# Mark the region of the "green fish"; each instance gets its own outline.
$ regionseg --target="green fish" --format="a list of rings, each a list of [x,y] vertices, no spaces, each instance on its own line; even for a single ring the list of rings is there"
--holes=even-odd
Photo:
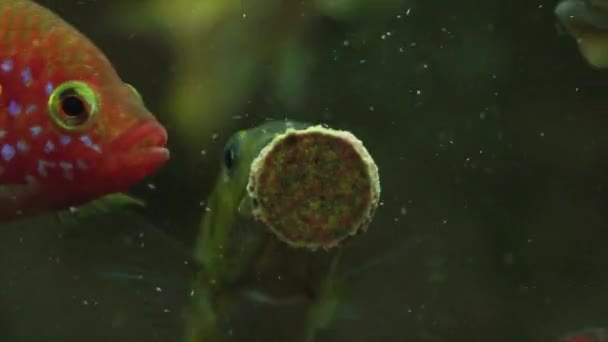
[[[349,150],[348,140],[331,136],[327,139],[322,127],[297,122],[271,121],[252,129],[237,132],[226,142],[220,175],[208,201],[195,251],[194,258],[203,267],[193,285],[195,290],[186,329],[186,342],[203,342],[221,341],[229,338],[237,340],[253,336],[259,341],[282,340],[297,341],[297,336],[303,336],[302,341],[312,341],[319,331],[330,323],[336,309],[338,284],[334,276],[342,248],[330,242],[323,248],[309,248],[311,243],[289,243],[265,222],[256,219],[255,214],[265,199],[252,197],[252,179],[256,179],[272,190],[266,200],[277,208],[286,203],[292,205],[293,196],[282,197],[273,190],[290,188],[294,183],[305,184],[308,176],[300,175],[293,181],[293,175],[304,169],[325,175],[332,172],[325,162],[317,164],[294,159],[318,154],[335,161],[339,159],[348,164],[354,158],[346,159]],[[367,220],[349,220],[339,215],[327,215],[322,209],[332,205],[310,200],[313,209],[306,208],[305,214],[314,211],[311,215],[315,220],[283,214],[278,222],[293,222],[288,227],[302,228],[297,222],[306,222],[313,232],[320,216],[328,218],[327,222],[355,222],[356,227]],[[374,190],[359,196],[338,195],[324,202],[336,203],[338,197],[349,203],[354,197],[356,204],[361,204],[361,197],[377,201],[380,186],[371,180],[361,188]],[[321,191],[325,194],[359,188],[340,183],[341,179],[351,181],[347,170],[337,175],[331,174],[335,190],[324,187]],[[259,163],[270,170],[267,176],[251,177]],[[372,215],[377,202],[373,202],[364,214]],[[336,213],[343,213],[348,206],[336,204]],[[277,212],[267,212],[265,218],[271,221]],[[364,175],[366,169],[356,170],[356,176]],[[288,149],[299,142],[296,152]],[[290,161],[297,164],[295,168],[288,168]],[[375,175],[376,167],[372,162],[371,173]],[[258,157],[268,155],[268,162]],[[371,156],[360,159],[371,162]],[[304,193],[300,191],[293,194],[300,196]],[[267,179],[278,180],[271,184]],[[309,237],[306,232],[300,235]],[[282,178],[284,172],[288,177]]]
[[[556,7],[554,13],[568,34],[574,38],[583,57],[591,66],[602,69],[608,67],[608,1],[604,0],[562,0]]]

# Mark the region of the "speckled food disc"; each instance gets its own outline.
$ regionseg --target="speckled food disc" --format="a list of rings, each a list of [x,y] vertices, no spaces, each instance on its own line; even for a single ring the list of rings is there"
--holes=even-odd
[[[266,146],[252,163],[247,191],[252,200],[254,217],[264,223],[280,239],[293,246],[313,249],[334,247],[347,237],[366,230],[378,204],[380,193],[378,168],[360,140],[349,132],[335,130],[319,126],[313,126],[302,130],[289,129],[283,134],[279,135]]]

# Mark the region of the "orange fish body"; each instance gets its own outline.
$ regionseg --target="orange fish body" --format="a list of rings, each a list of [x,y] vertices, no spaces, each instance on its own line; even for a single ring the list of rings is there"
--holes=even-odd
[[[47,9],[29,0],[0,0],[0,220],[6,220],[25,215],[82,204],[105,194],[120,192],[154,172],[169,159],[169,153],[165,146],[167,138],[166,131],[146,108],[138,93],[130,86],[122,81],[104,54],[79,31]]]

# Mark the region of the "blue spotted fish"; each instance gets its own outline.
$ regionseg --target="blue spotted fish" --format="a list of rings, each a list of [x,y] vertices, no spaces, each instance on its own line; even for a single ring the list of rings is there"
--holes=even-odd
[[[82,204],[106,194],[125,191],[129,186],[154,172],[169,159],[169,152],[165,147],[167,139],[166,131],[146,108],[139,93],[130,85],[123,82],[109,61],[97,47],[75,28],[49,10],[29,0],[0,0],[0,220],[6,220],[25,215]]]

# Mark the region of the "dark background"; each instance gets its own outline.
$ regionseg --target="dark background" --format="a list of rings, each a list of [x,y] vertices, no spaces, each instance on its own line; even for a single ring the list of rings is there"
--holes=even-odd
[[[155,176],[132,190],[150,204],[141,217],[102,214],[101,218],[138,230],[152,225],[183,244],[186,251],[192,244],[203,212],[201,205],[209,193],[219,169],[224,141],[237,129],[253,127],[268,118],[304,120],[351,131],[363,141],[379,166],[382,188],[382,204],[368,233],[350,244],[340,270],[349,277],[349,294],[335,324],[320,340],[335,341],[552,341],[557,335],[593,326],[608,326],[607,227],[608,183],[608,103],[606,96],[608,73],[587,66],[571,38],[560,30],[553,12],[555,1],[503,0],[375,0],[308,1],[252,0],[179,0],[99,1],[56,0],[43,2],[90,37],[109,57],[124,80],[136,86],[150,108],[168,129],[172,160]],[[58,246],[56,235],[38,223],[13,224],[0,231],[5,263],[0,289],[5,298],[0,313],[11,341],[102,341],[106,340],[169,341],[180,332],[180,308],[187,299],[189,271],[181,269],[185,258],[157,236],[142,255],[108,241],[124,233],[107,230]],[[122,270],[131,267],[133,256],[153,281],[144,283],[119,276],[99,277],[98,268]],[[112,302],[126,302],[133,317],[124,329],[115,328]],[[107,307],[97,307],[90,318],[81,297],[106,298]],[[57,273],[46,264],[51,253],[67,260]],[[87,283],[67,281],[76,274],[87,279]],[[155,291],[159,285],[171,289],[171,293]]]

